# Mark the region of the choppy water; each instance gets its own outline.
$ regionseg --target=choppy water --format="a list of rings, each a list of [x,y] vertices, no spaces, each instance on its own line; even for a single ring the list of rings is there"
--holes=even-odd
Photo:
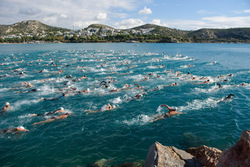
[[[165,145],[172,145],[178,148],[183,149],[194,146],[206,145],[224,150],[232,146],[238,139],[242,131],[250,128],[249,96],[250,92],[250,86],[238,86],[243,82],[250,83],[250,45],[246,44],[37,44],[17,44],[13,45],[0,45],[0,76],[8,75],[0,79],[0,95],[1,109],[7,100],[12,107],[0,116],[0,129],[4,129],[22,126],[31,131],[18,134],[0,134],[0,166],[84,166],[103,159],[109,164],[117,164],[145,159],[150,145],[157,141]],[[52,117],[59,114],[43,117],[33,117],[29,114],[53,111],[63,106],[67,112],[73,113],[68,118],[34,126],[32,124]],[[167,104],[187,114],[178,115],[162,120],[151,122],[154,115],[167,112],[166,108],[159,107],[160,104]],[[89,89],[89,93],[74,94],[72,88],[65,98],[57,101],[40,101],[39,98],[53,98],[60,97],[62,93],[71,89],[68,87],[73,87],[79,90]],[[107,103],[117,106],[115,110],[86,114],[85,110],[97,110],[105,107]],[[191,76],[186,75],[189,71],[194,78],[208,77],[210,84],[198,84],[206,80],[191,80]],[[108,84],[109,88],[103,88],[99,82],[111,80],[108,76],[112,77],[115,81]],[[113,89],[122,88],[125,83],[130,84],[132,89],[108,92]],[[237,97],[225,102],[217,103],[231,93]],[[148,92],[140,99],[130,99],[137,94],[143,92]],[[75,82],[71,81],[85,75],[87,78]],[[31,83],[33,87],[25,88],[24,81]],[[171,87],[163,87],[175,82],[179,85]],[[141,85],[144,89],[136,89],[135,83]],[[148,80],[144,82],[144,77],[152,73]],[[220,83],[224,87],[219,89],[216,83]],[[28,92],[35,88],[39,90],[36,92]],[[64,77],[72,74],[72,79]],[[20,71],[24,71],[24,76],[20,75]],[[178,69],[181,75],[177,76]],[[62,73],[56,74],[62,69]],[[53,66],[52,62],[58,66]],[[57,92],[62,88],[62,92]],[[170,67],[173,71],[169,72]],[[45,69],[42,73],[38,72]]]

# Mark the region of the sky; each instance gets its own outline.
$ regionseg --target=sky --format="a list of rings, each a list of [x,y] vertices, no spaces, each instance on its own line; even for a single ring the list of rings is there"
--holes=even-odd
[[[124,29],[138,26],[149,23],[183,30],[196,30],[202,28],[225,28],[246,27],[250,27],[250,0],[0,0],[0,25],[8,25],[23,21],[24,20],[37,20],[48,25],[73,29],[81,29],[85,28],[91,24],[103,24],[108,25],[114,28]]]

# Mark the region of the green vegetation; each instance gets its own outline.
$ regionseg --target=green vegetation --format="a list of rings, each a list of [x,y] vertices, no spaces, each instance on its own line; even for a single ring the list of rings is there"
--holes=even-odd
[[[137,27],[129,29],[123,30],[118,30],[108,26],[100,24],[93,24],[82,30],[73,31],[68,29],[53,27],[44,24],[37,21],[32,20],[30,21],[25,21],[11,25],[0,25],[0,43],[18,43],[39,41],[48,42],[78,43],[105,42],[130,42],[153,43],[219,43],[223,42],[244,43],[250,43],[250,28],[242,28],[220,29],[202,29],[195,31],[186,31],[159,26],[151,24],[147,24]]]

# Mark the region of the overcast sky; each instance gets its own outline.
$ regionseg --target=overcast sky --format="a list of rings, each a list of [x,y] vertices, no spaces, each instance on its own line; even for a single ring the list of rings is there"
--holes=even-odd
[[[49,25],[73,29],[82,29],[93,23],[105,24],[115,28],[129,28],[149,23],[185,30],[195,30],[201,28],[221,28],[244,27],[250,27],[250,0],[0,0],[0,24],[8,25],[25,20],[37,20]]]

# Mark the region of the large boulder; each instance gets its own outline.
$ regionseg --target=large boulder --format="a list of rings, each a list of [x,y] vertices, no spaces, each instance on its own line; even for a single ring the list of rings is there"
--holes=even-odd
[[[184,151],[171,146],[164,146],[157,142],[155,142],[149,149],[146,161],[144,165],[144,167],[189,167],[201,167],[201,164],[198,159],[197,159],[190,154]]]
[[[224,152],[223,153],[219,159],[219,161],[217,165],[217,167],[249,167],[250,165],[250,130],[245,130],[247,131],[242,132],[241,136],[238,142],[232,147],[228,150]]]
[[[205,145],[202,146],[194,148],[188,148],[186,151],[194,156],[201,161],[202,165],[208,167],[215,167],[218,162],[218,160],[222,153],[222,151],[215,148],[205,146]]]

